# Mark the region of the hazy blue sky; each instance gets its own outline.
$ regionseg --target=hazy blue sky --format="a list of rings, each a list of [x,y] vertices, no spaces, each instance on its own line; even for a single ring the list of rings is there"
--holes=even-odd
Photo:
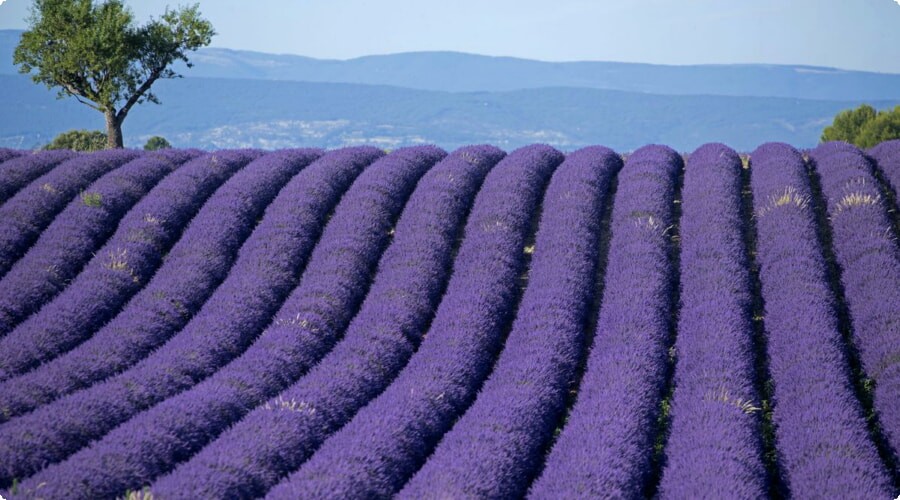
[[[201,10],[218,30],[213,46],[344,59],[363,55],[429,50],[451,50],[493,55],[506,55],[547,60],[601,60],[680,64],[705,63],[759,63],[804,64],[900,73],[900,0],[459,0],[455,1],[403,0],[201,0]],[[0,0],[0,28],[22,28],[31,0]],[[140,18],[161,12],[166,5],[178,5],[177,0],[126,0]]]

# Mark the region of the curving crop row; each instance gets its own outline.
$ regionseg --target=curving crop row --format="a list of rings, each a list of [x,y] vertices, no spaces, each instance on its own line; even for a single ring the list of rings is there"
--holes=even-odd
[[[525,260],[524,249],[533,213],[537,208],[550,175],[563,158],[559,152],[547,146],[530,146],[513,152],[492,169],[476,199],[450,282],[431,326],[420,347],[394,381],[383,393],[362,409],[340,430],[324,442],[319,450],[296,472],[269,492],[270,498],[363,497],[387,496],[397,492],[421,464],[443,434],[474,398],[502,344],[504,331],[514,313],[519,283],[517,278],[524,270]]]
[[[275,153],[261,157],[259,152],[236,151],[226,155],[234,162],[244,164],[254,158],[258,158],[235,174],[207,203],[169,254],[164,264],[140,295],[144,301],[132,300],[114,322],[122,321],[126,335],[147,328],[159,339],[164,339],[186,324],[227,275],[240,248],[266,207],[290,178],[319,155],[318,151],[300,151],[298,155]],[[29,474],[46,464],[56,462],[105,433],[151,403],[158,401],[159,393],[177,390],[176,382],[187,383],[159,361],[173,348],[171,343],[123,373],[6,423],[1,428],[0,461],[11,476],[0,477],[4,481]],[[185,364],[200,354],[183,353]],[[155,373],[162,381],[150,378]],[[127,276],[127,268],[118,271]]]
[[[20,324],[7,336],[0,340],[0,346],[7,354],[0,361],[0,380],[5,380],[65,353],[89,338],[118,308],[109,307],[114,303],[107,302],[98,306],[96,294],[102,290],[90,290],[86,294],[84,288],[97,284],[82,282],[61,294],[52,302]],[[234,229],[229,228],[217,239],[204,236],[205,247],[197,246],[185,250],[187,243],[178,244],[167,258],[176,261],[181,253],[192,252],[203,260],[203,265],[191,267],[199,273],[206,272],[213,283],[218,283],[227,271],[233,256],[241,241],[234,241],[238,232]],[[132,256],[123,248],[106,246],[100,254],[101,266],[115,275],[113,282],[125,280],[139,281],[133,270]],[[257,153],[236,153],[244,164]],[[191,277],[189,283],[202,283],[201,275]],[[182,299],[186,310],[191,311],[190,298]],[[237,204],[238,198],[233,196],[224,203]],[[203,294],[195,293],[192,300],[203,299]],[[180,279],[188,279],[188,273],[181,273]],[[88,309],[87,304],[96,305],[93,309]]]
[[[139,387],[144,408],[211,376],[195,388],[167,400],[127,422],[61,464],[52,466],[23,484],[24,489],[42,484],[41,494],[79,498],[107,497],[145,484],[197,450],[231,423],[311,366],[341,334],[367,291],[369,278],[390,238],[390,229],[420,177],[446,154],[434,146],[400,149],[367,168],[339,205],[314,251],[297,288],[293,291],[292,262],[283,260],[284,253],[291,253],[293,245],[272,246],[271,237],[285,221],[277,220],[265,231],[255,233],[247,258],[235,266],[229,278],[186,328],[150,358],[146,359],[109,390],[117,394],[128,384]],[[270,321],[289,292],[291,297],[281,310],[278,323],[247,348]],[[213,372],[247,349],[235,362]]]
[[[894,238],[889,217],[869,161],[857,148],[840,143],[825,143],[809,153],[810,157],[820,177],[832,234],[835,257],[840,268],[845,300],[850,314],[854,340],[864,372],[874,382],[873,407],[878,414],[885,437],[895,457],[900,449],[900,414],[897,403],[900,399],[900,288],[900,248]]]
[[[896,140],[886,141],[872,148],[868,151],[868,155],[877,162],[878,167],[893,191],[896,200],[900,198],[900,139]]]
[[[220,152],[191,160],[166,177],[123,218],[116,232],[85,268],[63,292],[36,315],[33,325],[54,332],[92,332],[112,318],[111,322],[78,347],[20,376],[0,383],[0,422],[24,413],[121,370],[141,357],[151,348],[137,349],[135,339],[157,326],[160,320],[186,323],[185,312],[176,302],[166,300],[170,294],[157,285],[162,281],[179,279],[181,272],[162,272],[167,278],[156,278],[149,289],[136,297],[120,315],[120,308],[152,278],[163,258],[210,196],[228,179],[258,155],[250,152]],[[219,217],[212,207],[198,217],[198,228],[186,232],[182,246],[205,240],[209,233],[200,226],[208,225]],[[209,206],[220,207],[227,203],[223,198],[235,189],[231,188],[216,197],[221,200]]]
[[[119,221],[132,206],[166,175],[200,152],[170,151],[145,155],[103,176],[88,187],[43,231],[35,244],[10,270],[0,281],[0,336],[4,335],[23,319],[32,314],[61,291],[114,231]],[[0,340],[0,351],[8,352],[4,343]],[[0,367],[0,379],[5,378]]]
[[[22,155],[26,153],[25,151],[7,148],[0,148],[0,164],[2,164],[9,160]],[[5,168],[5,166],[1,165],[0,167]]]
[[[392,243],[385,252],[370,291],[343,338],[326,357],[295,383],[266,404],[254,410],[188,462],[149,488],[160,498],[233,497],[260,496],[309,457],[326,436],[346,422],[357,410],[386,387],[412,354],[433,315],[449,275],[454,244],[461,231],[472,201],[487,172],[504,155],[497,148],[475,146],[456,151],[429,171],[418,184],[397,224]],[[288,369],[277,367],[286,361],[266,363],[276,368],[275,374]]]
[[[39,235],[77,194],[100,176],[139,156],[138,152],[125,150],[100,151],[90,155],[75,156],[35,180],[0,207],[0,277],[4,276],[12,266],[31,246]]]
[[[741,216],[741,160],[735,152],[723,145],[711,144],[700,147],[690,156],[685,173],[681,224],[681,305],[676,344],[675,388],[671,408],[671,433],[666,446],[666,460],[660,487],[661,498],[737,497],[753,498],[766,496],[766,472],[763,464],[758,413],[759,400],[754,383],[754,352],[751,317],[752,296],[747,251],[744,243]]]
[[[622,166],[622,159],[610,149],[592,146],[570,154],[554,174],[546,191],[527,287],[508,338],[493,370],[472,406],[444,437],[426,463],[401,491],[400,498],[521,498],[528,486],[528,479],[534,476],[565,405],[570,382],[575,374],[583,345],[584,330],[594,293],[604,206],[609,203],[611,182]]]
[[[652,456],[660,408],[666,385],[668,349],[673,322],[674,304],[672,298],[676,283],[669,230],[675,222],[674,201],[679,173],[683,168],[682,158],[671,149],[661,146],[649,146],[633,152],[620,175],[611,224],[612,233],[602,302],[585,374],[580,384],[576,402],[562,431],[548,458],[544,471],[529,492],[535,498],[615,496],[636,499],[644,494],[653,471]]]
[[[61,163],[74,157],[78,154],[67,150],[51,150],[46,151],[22,153],[11,157],[4,161],[0,169],[0,206],[35,179],[45,174]]]
[[[890,479],[868,434],[860,405],[854,394],[832,297],[827,280],[825,261],[818,242],[805,162],[797,151],[785,144],[764,144],[751,155],[752,188],[756,206],[757,247],[762,293],[765,300],[765,326],[768,336],[769,364],[773,380],[777,447],[785,473],[785,481],[793,496],[812,498],[891,497]]]

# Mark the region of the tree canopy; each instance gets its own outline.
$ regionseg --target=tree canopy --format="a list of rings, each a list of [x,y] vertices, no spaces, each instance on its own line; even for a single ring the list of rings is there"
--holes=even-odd
[[[49,144],[45,145],[42,149],[47,150],[66,149],[85,152],[91,152],[105,149],[107,142],[107,138],[106,134],[98,130],[72,130],[62,133],[55,137]]]
[[[857,108],[840,112],[835,118],[832,125],[825,128],[821,138],[821,142],[834,141],[845,141],[862,148],[870,148],[884,141],[900,138],[900,105],[891,110],[876,111],[872,106],[865,104]]]
[[[215,33],[211,24],[201,17],[198,4],[167,11],[157,19],[152,19],[142,26],[135,25],[133,13],[119,0],[108,0],[97,3],[91,0],[34,0],[28,26],[15,50],[13,60],[22,73],[31,74],[33,81],[58,89],[60,97],[72,96],[82,103],[104,114],[106,121],[108,148],[123,147],[122,123],[135,105],[145,102],[160,103],[159,99],[151,90],[151,86],[160,79],[180,77],[170,66],[178,60],[191,67],[187,53],[209,44]]]

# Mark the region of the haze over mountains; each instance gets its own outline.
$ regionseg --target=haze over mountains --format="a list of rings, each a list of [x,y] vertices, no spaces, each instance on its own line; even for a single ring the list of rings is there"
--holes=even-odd
[[[209,148],[318,146],[323,147],[370,143],[390,148],[419,143],[434,143],[449,149],[464,144],[490,142],[506,149],[542,141],[569,151],[590,144],[603,144],[624,151],[657,141],[687,151],[705,142],[720,141],[745,151],[770,140],[789,142],[799,147],[812,147],[837,112],[867,102],[880,109],[900,104],[900,75],[838,70],[821,67],[757,65],[672,66],[599,62],[556,63],[445,52],[427,52],[365,57],[342,61],[211,48],[194,55],[195,68],[183,71],[185,79],[160,82],[157,87],[163,106],[141,105],[125,123],[126,146],[140,146],[150,135],[163,135],[176,146]],[[21,32],[3,29],[0,38],[0,146],[28,148],[43,144],[60,132],[73,128],[102,128],[102,116],[70,99],[57,101],[53,93],[18,74],[10,59]]]

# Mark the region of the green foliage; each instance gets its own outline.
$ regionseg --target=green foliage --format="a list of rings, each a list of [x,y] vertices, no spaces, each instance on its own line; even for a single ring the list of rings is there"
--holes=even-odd
[[[60,134],[49,143],[42,148],[46,150],[67,149],[76,151],[89,152],[105,149],[107,145],[107,135],[101,131],[77,130],[71,130]]]
[[[868,105],[863,105],[856,109],[843,111],[836,116],[832,125],[825,128],[821,138],[821,142],[834,141],[845,141],[861,148],[870,148],[884,141],[900,138],[900,106],[896,106],[893,110],[879,111]]]
[[[102,206],[102,195],[99,193],[94,193],[83,192],[81,195],[82,202],[89,207],[98,208]]]
[[[14,52],[13,60],[21,73],[30,74],[35,82],[58,89],[60,97],[71,96],[106,116],[109,147],[122,147],[121,124],[133,106],[145,102],[159,103],[158,97],[149,90],[159,78],[175,78],[180,76],[169,67],[180,60],[191,66],[186,53],[209,44],[215,32],[208,21],[200,17],[198,4],[167,11],[158,19],[152,19],[143,26],[135,26],[133,13],[119,0],[107,0],[98,3],[91,0],[34,0],[28,26]]]
[[[153,136],[148,140],[144,146],[144,150],[149,151],[155,151],[163,149],[170,149],[172,146],[166,139],[160,136]]]

